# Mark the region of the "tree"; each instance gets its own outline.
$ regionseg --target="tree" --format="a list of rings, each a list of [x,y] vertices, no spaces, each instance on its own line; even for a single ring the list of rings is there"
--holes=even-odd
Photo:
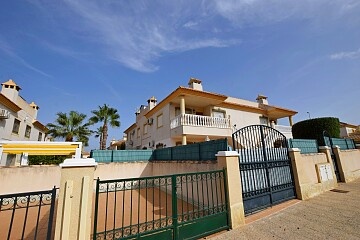
[[[87,115],[74,111],[70,111],[69,114],[61,112],[57,113],[57,118],[54,123],[49,123],[45,126],[49,129],[48,134],[55,138],[62,138],[66,140],[64,141],[70,142],[74,141],[74,137],[77,141],[81,141],[86,146],[88,146],[89,137],[93,132],[89,129],[90,123],[83,123]]]
[[[93,116],[90,118],[90,122],[93,123],[103,122],[102,129],[102,134],[101,145],[100,149],[105,151],[106,147],[107,140],[108,134],[108,124],[112,127],[119,127],[120,125],[120,116],[117,112],[117,109],[112,108],[105,104],[103,106],[99,106],[99,110],[93,110],[92,112]]]
[[[99,138],[99,149],[101,149],[103,137],[103,128],[101,125],[100,128],[99,126],[95,132],[94,130],[95,136],[95,138]]]

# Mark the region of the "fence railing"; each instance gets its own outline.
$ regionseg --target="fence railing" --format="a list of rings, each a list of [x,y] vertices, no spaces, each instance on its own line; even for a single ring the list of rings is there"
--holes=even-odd
[[[205,116],[190,114],[181,114],[171,120],[171,129],[175,128],[179,126],[185,126],[183,125],[190,126],[197,126],[213,128],[231,128],[230,119],[226,118],[215,117]]]
[[[225,170],[205,172],[139,178],[109,180],[103,181],[98,179],[96,183],[95,216],[94,216],[93,239],[138,239],[147,235],[151,234],[153,239],[189,239],[189,235],[197,238],[210,233],[212,231],[217,231],[223,229],[228,229],[227,216],[227,204],[225,182]],[[186,226],[186,231],[182,231],[184,226]]]
[[[117,162],[146,161],[157,161],[155,160],[164,161],[169,161],[173,160],[182,161],[190,160],[194,161],[199,160],[216,160],[216,154],[220,151],[227,151],[227,139],[219,139],[210,141],[186,145],[152,150],[95,150],[91,151],[90,156],[96,160],[96,162],[104,163]]]
[[[356,147],[356,146],[353,140],[351,139],[345,139],[335,138],[331,138],[332,144],[334,147],[335,145],[339,146],[341,150],[355,149]]]
[[[153,150],[94,150],[90,152],[90,157],[94,158],[97,162],[104,163],[115,162],[119,162],[140,161],[148,161],[153,159]]]
[[[53,227],[55,206],[56,194],[57,189],[54,187],[52,190],[44,191],[19,193],[15,194],[0,195],[0,239],[46,239],[48,240],[53,239]]]
[[[199,161],[206,160],[215,160],[217,159],[215,155],[220,151],[226,151],[228,146],[227,139],[219,139],[205,142],[197,143],[181,146],[172,147],[154,150],[153,156],[153,160],[166,161],[173,161],[171,160],[179,161],[194,160],[192,161],[201,160]]]
[[[318,153],[318,149],[319,149],[318,145],[317,140],[307,139],[288,139],[290,149],[291,148],[298,148],[301,150],[300,154]]]

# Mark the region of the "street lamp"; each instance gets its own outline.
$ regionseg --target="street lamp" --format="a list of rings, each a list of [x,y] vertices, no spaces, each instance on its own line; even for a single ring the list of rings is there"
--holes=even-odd
[[[310,112],[307,112],[309,119],[311,119]]]

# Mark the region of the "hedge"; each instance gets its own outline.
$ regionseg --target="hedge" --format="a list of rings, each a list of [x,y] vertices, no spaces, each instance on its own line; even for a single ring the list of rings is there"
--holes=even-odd
[[[61,163],[67,158],[71,158],[71,156],[57,155],[29,155],[28,157],[28,161],[29,165],[57,165]]]
[[[331,137],[336,138],[340,138],[340,123],[338,118],[330,117],[326,117],[322,118],[318,118],[306,120],[297,123],[292,126],[292,134],[294,139],[317,139],[319,146],[324,146],[323,131],[327,131]]]

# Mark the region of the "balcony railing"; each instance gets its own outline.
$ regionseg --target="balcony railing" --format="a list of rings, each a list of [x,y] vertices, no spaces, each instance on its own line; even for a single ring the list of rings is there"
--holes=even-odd
[[[223,128],[223,129],[227,128],[231,128],[230,121],[230,119],[217,117],[204,116],[189,114],[181,114],[183,115],[179,115],[173,119],[172,118],[171,125],[171,129],[175,128],[179,126],[196,126],[214,128]]]

